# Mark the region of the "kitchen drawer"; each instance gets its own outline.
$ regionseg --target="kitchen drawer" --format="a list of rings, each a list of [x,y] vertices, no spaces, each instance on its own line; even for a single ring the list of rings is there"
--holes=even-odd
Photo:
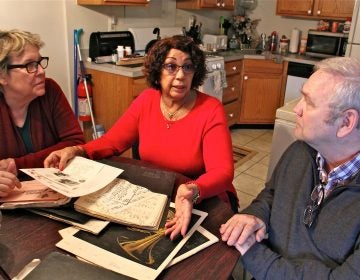
[[[239,60],[235,61],[230,61],[225,63],[225,68],[226,74],[227,76],[231,75],[240,74],[242,65],[242,60]]]
[[[225,112],[227,120],[229,126],[236,124],[239,118],[240,108],[240,101],[238,100],[235,101],[224,105]]]
[[[133,78],[132,92],[132,96],[135,98],[136,97],[144,90],[149,87],[147,84],[145,77],[140,77],[142,78]]]
[[[237,100],[240,96],[240,80],[241,76],[239,75],[233,75],[231,76],[227,76],[227,88],[224,88],[223,91],[223,96],[222,100],[223,104],[226,104],[232,101]]]
[[[244,70],[245,72],[260,73],[266,73],[281,74],[283,71],[283,63],[277,63],[271,60],[267,60],[249,59],[244,59],[243,63],[244,65]]]

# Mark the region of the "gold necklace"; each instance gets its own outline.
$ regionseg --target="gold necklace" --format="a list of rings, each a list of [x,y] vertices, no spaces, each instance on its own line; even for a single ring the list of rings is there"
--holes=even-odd
[[[169,120],[173,120],[172,119],[182,108],[186,102],[186,100],[173,112],[172,113],[168,111],[167,112],[166,106],[163,100],[164,99],[161,99],[162,103],[162,108],[164,112],[165,112],[169,119]]]

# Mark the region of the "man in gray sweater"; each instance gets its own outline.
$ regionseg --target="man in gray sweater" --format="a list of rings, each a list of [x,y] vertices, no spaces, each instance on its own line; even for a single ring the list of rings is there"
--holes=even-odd
[[[273,279],[360,279],[360,98],[360,61],[353,58],[338,57],[323,60],[316,65],[315,71],[302,88],[302,98],[294,109],[298,117],[294,133],[297,139],[285,152],[277,165],[271,178],[266,184],[264,189],[248,207],[228,220],[220,229],[222,239],[230,246],[234,246],[242,253],[241,262],[244,267],[256,280]]]

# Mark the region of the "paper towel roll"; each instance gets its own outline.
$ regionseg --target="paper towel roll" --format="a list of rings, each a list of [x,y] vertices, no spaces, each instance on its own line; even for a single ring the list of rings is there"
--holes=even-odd
[[[300,30],[296,28],[294,28],[291,33],[290,43],[289,50],[290,53],[298,53],[299,42],[300,38]]]

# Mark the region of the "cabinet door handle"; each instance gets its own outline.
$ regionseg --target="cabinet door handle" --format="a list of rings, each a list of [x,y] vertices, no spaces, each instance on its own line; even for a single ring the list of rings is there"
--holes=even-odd
[[[235,67],[234,65],[232,68],[233,71],[236,71],[237,69],[236,65]]]
[[[244,76],[244,80],[248,80],[248,76]]]
[[[233,112],[232,114],[231,112],[229,115],[230,118],[233,118],[234,116]]]
[[[311,15],[312,11],[309,9],[307,12],[308,15]]]
[[[319,9],[317,12],[317,15],[320,15],[321,13],[321,11]]]
[[[231,87],[231,91],[235,92],[233,91],[235,91],[235,87]]]

